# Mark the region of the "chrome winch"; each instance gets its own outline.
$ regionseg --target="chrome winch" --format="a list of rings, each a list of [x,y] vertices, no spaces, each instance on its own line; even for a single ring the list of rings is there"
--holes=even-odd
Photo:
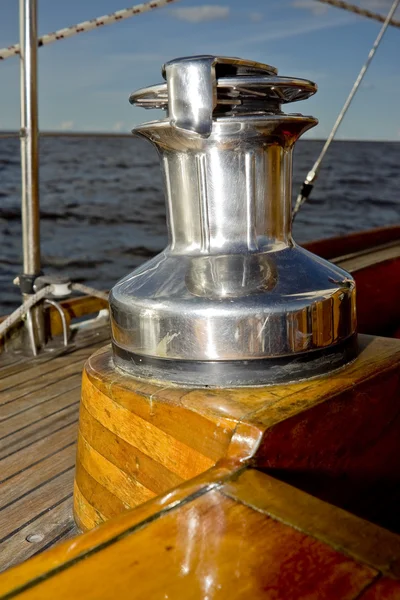
[[[165,250],[116,284],[110,295],[114,361],[117,366],[135,376],[192,386],[230,387],[275,384],[324,374],[342,366],[355,357],[356,349],[355,283],[345,271],[296,245],[291,234],[292,149],[299,136],[318,122],[311,117],[281,112],[281,104],[305,99],[316,92],[316,85],[310,81],[278,76],[274,67],[247,60],[209,56],[195,56],[171,61],[163,67],[164,83],[140,90],[131,95],[131,103],[148,108],[161,108],[167,110],[167,118],[139,125],[133,131],[136,135],[150,140],[158,150],[163,168],[168,216],[169,244]]]

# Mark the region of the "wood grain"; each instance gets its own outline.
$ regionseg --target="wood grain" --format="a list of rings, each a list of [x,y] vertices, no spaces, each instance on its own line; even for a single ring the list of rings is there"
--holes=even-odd
[[[379,497],[386,500],[386,514],[392,518],[391,525],[395,526],[396,487],[400,490],[400,453],[396,451],[400,434],[400,344],[398,340],[360,336],[360,356],[354,363],[329,376],[283,386],[243,389],[181,389],[137,380],[114,369],[110,348],[104,348],[92,356],[86,364],[82,390],[80,431],[85,443],[80,445],[78,463],[85,463],[84,478],[88,475],[96,481],[96,494],[85,499],[91,504],[93,514],[116,514],[111,505],[114,498],[121,511],[144,502],[146,492],[158,494],[172,488],[181,481],[190,479],[225,458],[236,462],[253,457],[258,466],[274,470],[278,477],[288,477],[298,473],[306,484],[311,475],[317,481],[327,482],[327,488],[343,495],[347,489],[346,500],[356,493],[361,508],[367,504],[372,507]],[[76,503],[75,513],[80,523],[88,523],[90,519],[78,516],[81,504]],[[342,475],[352,480],[351,484],[337,484]],[[107,512],[101,505],[102,489],[107,499]],[[393,500],[389,507],[387,496],[388,490]],[[82,485],[77,478],[78,486],[82,490]]]
[[[184,599],[203,600],[207,597],[214,598],[288,600],[359,600],[391,600],[399,598],[400,582],[393,579],[397,575],[393,566],[400,555],[400,538],[293,488],[249,467],[231,465],[210,471],[166,494],[125,513],[80,537],[65,543],[0,576],[0,594],[9,599],[16,597],[25,600],[60,598],[111,600],[115,598]],[[392,580],[381,576],[383,571],[391,574]]]
[[[396,225],[382,227],[335,237],[308,242],[304,244],[305,248],[323,258],[330,260],[340,261],[342,257],[372,249],[376,247],[400,240],[400,225]]]
[[[158,495],[170,487],[176,487],[184,480],[171,471],[167,469],[139,449],[134,447],[123,439],[116,436],[99,422],[92,418],[82,403],[80,410],[79,422],[80,434],[94,450],[100,453],[107,447],[107,458],[113,465],[121,467],[123,472],[134,478],[145,487]]]
[[[11,432],[4,438],[0,442],[0,459],[15,453],[19,450],[29,446],[47,436],[57,431],[61,431],[64,427],[77,422],[77,418],[79,401],[64,410],[58,411],[47,417],[39,421],[32,424],[26,424],[26,426],[16,432]]]
[[[211,466],[218,463],[224,473],[240,469],[245,460],[273,470],[280,478],[291,477],[294,484],[351,510],[346,498],[353,495],[359,508],[367,498],[380,514],[393,514],[400,499],[396,494],[398,465],[397,420],[399,347],[391,340],[368,339],[357,362],[331,377],[286,387],[245,390],[184,390],[135,381],[115,371],[106,348],[86,367],[87,385],[94,391],[90,402],[82,404],[75,501],[78,521],[86,529],[111,518],[104,534],[101,530],[68,543],[51,560],[51,568],[96,549],[115,534],[125,536],[125,527],[144,528],[161,520],[177,508],[187,506],[209,492]],[[73,534],[70,497],[60,495],[64,489],[71,493],[72,445],[75,439],[81,363],[108,334],[107,329],[91,329],[74,336],[68,352],[59,347],[30,361],[20,355],[0,356],[0,442],[1,506],[8,522],[3,525],[6,546],[0,548],[0,569],[22,560]],[[306,499],[319,515],[307,522],[299,513],[283,513],[295,528],[303,528],[302,535],[328,547],[351,565],[344,594],[357,579],[357,598],[376,591],[376,599],[398,593],[391,579],[378,579],[381,572],[389,572],[384,551],[394,547],[388,537],[376,538],[379,559],[370,560],[375,543],[368,541],[360,555],[358,536],[342,541],[340,527],[328,526],[340,515],[351,533],[356,518],[330,505],[331,514],[317,498]],[[381,248],[378,266],[371,251],[350,257],[372,243],[363,235],[339,241],[342,257],[353,270],[357,280],[361,328],[387,332],[396,319],[397,293],[382,293],[395,284],[396,256],[394,248]],[[211,484],[215,494],[203,517],[220,509],[214,498],[227,500],[228,491],[216,492],[222,481]],[[70,318],[86,314],[89,305],[84,298],[70,304]],[[49,567],[47,557],[35,557],[27,572],[39,574]],[[394,239],[394,231],[375,231],[375,242],[382,245]],[[247,508],[276,520],[270,508]],[[45,535],[40,542],[27,542],[26,537],[39,531]],[[181,483],[206,470],[200,484]],[[244,500],[230,491],[230,502],[243,506]],[[56,313],[52,318],[53,334],[61,331]],[[300,508],[302,491],[290,489]],[[366,585],[357,576],[374,571]],[[278,597],[274,584],[263,596]],[[141,504],[133,513],[126,512],[129,505]],[[393,558],[390,574],[396,574],[397,563]],[[103,307],[93,300],[90,311]],[[304,454],[311,456],[304,471]],[[53,505],[53,489],[59,502]],[[303,597],[315,597],[307,589]],[[289,568],[296,573],[296,561]],[[274,480],[278,487],[288,485]],[[242,539],[234,538],[237,548]],[[348,483],[357,482],[357,490]],[[193,526],[189,517],[185,526]],[[354,561],[358,575],[353,574]]]
[[[400,225],[377,229],[304,244],[308,250],[324,258],[330,259],[352,274],[355,279],[357,288],[357,312],[358,330],[362,333],[372,335],[383,335],[394,336],[396,331],[400,328],[400,315],[398,309],[400,301]]]
[[[0,520],[4,519],[1,512],[5,506],[10,505],[18,499],[25,496],[35,489],[41,489],[44,484],[58,475],[62,472],[73,469],[75,462],[75,456],[76,452],[74,443],[71,441],[69,445],[41,461],[24,470],[10,479],[0,483]]]
[[[391,577],[400,577],[400,536],[359,518],[354,515],[322,501],[255,469],[246,469],[235,478],[230,479],[220,488],[221,492],[229,497],[266,514],[272,518],[286,524],[290,523],[292,527],[330,545],[338,551],[350,556],[358,562],[368,565]]]
[[[34,489],[22,496],[11,504],[5,506],[1,511],[0,536],[0,543],[3,543],[11,537],[13,533],[20,529],[27,523],[27,514],[29,510],[36,517],[40,516],[48,510],[43,507],[43,496],[51,499],[51,506],[54,506],[70,497],[74,478],[73,468],[70,467],[64,471],[58,474],[50,479],[43,485]]]
[[[382,263],[361,269],[354,273],[357,287],[357,317],[359,330],[370,335],[385,335],[392,336],[400,326],[400,314],[398,308],[400,304],[400,258],[395,258]]]
[[[0,579],[0,592],[26,600],[53,598],[111,599],[116,597],[185,599],[224,598],[306,599],[331,600],[335,599],[354,600],[378,578],[378,571],[338,552],[327,544],[270,517],[257,507],[252,508],[219,492],[225,487],[223,482],[214,487],[202,487],[195,495],[189,487],[178,503],[173,503],[170,509],[146,515],[142,511],[149,511],[157,505],[157,499],[80,538],[81,552],[77,554],[74,544],[68,543],[49,553],[36,558],[28,564],[26,569],[15,569]],[[136,513],[142,513],[143,521],[135,520]],[[93,541],[84,546],[84,539]],[[114,535],[110,537],[112,527]]]
[[[33,359],[21,356],[11,361],[7,360],[7,354],[0,356],[0,540],[0,570],[5,569],[40,552],[77,532],[72,513],[73,472],[76,452],[75,443],[77,431],[80,393],[81,371],[85,360],[107,336],[107,330],[95,329],[75,333],[70,349],[54,348],[53,352],[44,353]]]
[[[71,510],[71,495],[64,500],[54,505],[53,507],[49,506],[45,512],[32,521],[28,521],[27,524],[16,530],[16,532],[7,539],[5,547],[7,551],[2,553],[1,562],[1,572],[9,568],[24,561],[40,552],[44,551],[65,538],[66,535],[77,535],[77,530],[73,518]]]
[[[68,326],[76,319],[89,315],[93,318],[101,310],[108,307],[108,302],[92,296],[83,296],[81,297],[68,299],[60,303],[61,304]],[[50,328],[52,336],[62,335],[63,328],[60,316],[57,310],[50,306],[47,310],[50,318]]]
[[[360,600],[400,600],[400,587],[397,581],[392,580],[387,578],[380,578],[376,583],[372,585],[360,596]]]

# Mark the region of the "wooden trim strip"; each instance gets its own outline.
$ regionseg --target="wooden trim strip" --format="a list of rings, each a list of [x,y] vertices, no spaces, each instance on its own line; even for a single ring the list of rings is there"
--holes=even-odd
[[[324,403],[331,402],[340,397],[344,389],[351,389],[348,385],[349,380],[356,381],[358,385],[365,385],[376,378],[379,370],[379,376],[383,379],[386,374],[396,369],[400,356],[400,345],[396,339],[359,335],[360,353],[357,360],[347,366],[345,370],[340,370],[327,376],[304,382],[295,383],[290,386],[290,393],[282,386],[283,395],[278,404],[265,407],[262,406],[248,415],[246,415],[246,419],[257,420],[262,423],[265,429],[270,429],[275,425]]]
[[[330,260],[343,254],[354,254],[372,246],[378,246],[400,239],[400,225],[390,225],[369,230],[338,236],[331,238],[326,238],[302,244],[304,248],[326,259]]]
[[[93,472],[95,480],[109,491],[115,490],[115,495],[128,507],[148,501],[156,495],[153,491],[148,488],[135,478],[127,474],[118,468],[99,452],[90,446],[84,436],[80,433],[78,436],[78,444],[77,453],[80,462],[90,474]]]
[[[400,578],[400,536],[342,510],[255,469],[248,469],[224,484],[219,492],[232,499],[240,502],[304,533],[330,546],[339,552],[382,572],[390,577]]]
[[[64,571],[91,556],[127,537],[148,524],[202,496],[208,492],[219,489],[222,484],[237,472],[246,467],[232,462],[212,468],[208,471],[173,490],[146,503],[114,519],[103,526],[56,547],[44,555],[40,554],[31,560],[22,567],[11,570],[0,582],[0,600],[9,600]]]
[[[84,465],[78,460],[76,467],[75,480],[86,502],[89,502],[89,497],[96,506],[96,510],[107,520],[113,518],[126,511],[127,507],[122,500],[109,490],[89,473]],[[92,527],[98,526],[99,522],[93,522]],[[80,519],[76,519],[78,526],[81,527]]]
[[[353,273],[379,265],[385,262],[394,261],[400,257],[400,243],[396,241],[396,243],[372,249],[363,252],[341,257],[332,261],[348,272]]]
[[[133,477],[147,488],[157,494],[164,493],[168,485],[168,489],[174,488],[183,483],[183,479],[123,439],[114,435],[113,432],[107,429],[89,413],[83,404],[81,403],[79,421],[79,432],[93,449],[103,456],[104,449],[107,449],[107,460],[116,466],[128,476]],[[129,457],[129,460],[123,458],[124,456]]]
[[[82,404],[91,416],[104,426],[118,430],[118,436],[148,456],[152,458],[183,479],[188,471],[200,473],[213,466],[216,462],[178,440],[155,425],[125,408],[121,405],[117,405],[102,392],[98,391],[95,398],[95,402],[90,402],[90,398],[82,395]],[[168,447],[168,454],[164,451]]]
[[[137,598],[164,597],[165,592],[175,598],[204,598],[209,595],[246,598],[322,598],[354,600],[378,575],[375,569],[355,562],[327,545],[219,493],[219,488],[214,487],[181,502],[178,508],[143,521],[127,534],[102,545],[104,537],[112,526],[111,521],[96,531],[104,536],[97,548],[76,560],[64,553],[69,564],[56,564],[56,550],[41,559],[47,570],[30,579],[18,580],[18,575],[31,568],[32,561],[0,578],[0,586],[6,582],[3,600],[21,596],[29,598],[54,598],[58,593],[64,598],[87,596],[106,598],[130,596]]]

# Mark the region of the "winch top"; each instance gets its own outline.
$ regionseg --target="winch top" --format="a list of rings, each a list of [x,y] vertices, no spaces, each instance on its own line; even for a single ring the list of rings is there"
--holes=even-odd
[[[130,103],[146,108],[166,109],[172,125],[178,128],[196,132],[201,135],[210,135],[212,127],[212,119],[217,117],[250,114],[254,115],[279,114],[282,104],[306,99],[317,91],[317,85],[310,81],[296,78],[279,76],[276,68],[265,64],[236,58],[220,57],[204,55],[177,59],[166,63],[162,68],[162,73],[166,82],[138,90],[130,96]]]
[[[297,139],[318,122],[313,117],[281,112],[281,105],[291,101],[305,99],[316,91],[316,84],[303,80],[279,76],[274,67],[247,60],[209,56],[197,56],[170,61],[163,68],[165,83],[136,92],[129,100],[139,106],[167,109],[167,117],[136,126],[132,133],[149,141],[157,148],[164,177],[169,242],[165,250],[116,284],[111,291],[110,300],[114,363],[134,376],[182,385],[229,387],[275,384],[318,375],[340,367],[355,357],[356,349],[355,283],[348,273],[299,247],[293,240],[291,228],[292,150]]]

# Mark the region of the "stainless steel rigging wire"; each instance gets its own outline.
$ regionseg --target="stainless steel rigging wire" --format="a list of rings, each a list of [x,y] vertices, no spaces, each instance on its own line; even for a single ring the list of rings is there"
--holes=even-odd
[[[335,122],[331,132],[326,141],[314,165],[307,175],[303,183],[295,204],[293,211],[293,215],[292,219],[294,220],[301,207],[307,200],[310,196],[320,169],[322,161],[357,91],[378,48],[382,39],[399,4],[400,0],[394,0],[390,10],[369,53],[366,61],[361,69],[355,82]]]

